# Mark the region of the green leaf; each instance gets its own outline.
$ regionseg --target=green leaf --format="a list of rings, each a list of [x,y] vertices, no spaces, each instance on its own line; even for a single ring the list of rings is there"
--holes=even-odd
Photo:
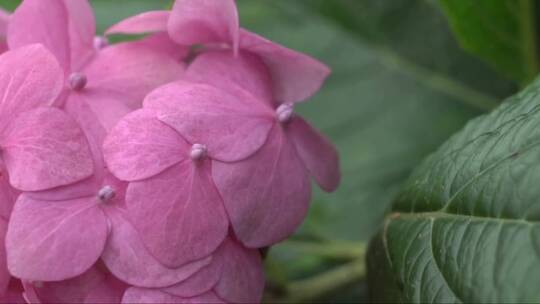
[[[533,0],[439,0],[452,26],[464,48],[488,61],[504,74],[525,85],[538,74],[540,67],[538,54],[539,53],[536,28],[538,25],[535,18],[535,8],[538,4]]]
[[[540,102],[540,78],[522,92],[510,99],[491,114],[475,119],[434,153],[415,171],[394,205],[392,212],[387,218],[381,234],[373,243],[383,244],[371,250],[371,263],[391,269],[392,276],[381,279],[403,287],[401,295],[405,302],[447,303],[454,302],[540,302],[540,205],[538,201],[540,194]],[[386,300],[382,290],[374,288],[372,292],[380,300]],[[374,278],[373,285],[381,284],[380,279]]]

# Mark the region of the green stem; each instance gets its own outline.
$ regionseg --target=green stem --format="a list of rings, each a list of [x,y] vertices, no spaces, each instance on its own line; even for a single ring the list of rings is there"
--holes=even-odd
[[[311,242],[303,240],[291,239],[279,246],[287,246],[291,249],[306,255],[313,255],[325,258],[348,260],[348,263],[335,267],[327,271],[305,279],[276,285],[278,292],[282,296],[273,295],[269,294],[266,301],[276,303],[293,303],[306,302],[315,299],[319,299],[324,296],[357,282],[364,278],[366,273],[365,256],[367,248],[366,244],[362,242],[332,241]]]
[[[364,257],[362,257],[351,262],[335,268],[313,277],[299,281],[290,283],[287,288],[287,297],[279,302],[290,303],[295,303],[306,302],[314,299],[318,299],[324,296],[360,280],[364,278],[366,273],[366,267]]]
[[[519,18],[522,35],[522,50],[526,63],[526,70],[527,76],[526,83],[522,84],[523,86],[534,79],[540,69],[538,58],[536,40],[536,27],[534,19],[534,12],[535,10],[533,0],[520,0],[519,5],[520,3],[521,18]]]

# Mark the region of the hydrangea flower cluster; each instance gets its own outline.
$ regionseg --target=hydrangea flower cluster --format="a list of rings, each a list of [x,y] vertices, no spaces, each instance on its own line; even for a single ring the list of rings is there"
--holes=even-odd
[[[262,299],[264,277],[259,249],[284,240],[298,228],[308,211],[311,191],[310,176],[326,191],[335,191],[340,179],[338,155],[332,144],[294,112],[295,105],[309,98],[319,89],[330,72],[326,66],[309,57],[276,44],[241,28],[234,0],[177,0],[171,10],[147,12],[127,19],[113,26],[102,36],[96,36],[94,15],[87,0],[24,0],[11,16],[0,13],[0,32],[7,44],[0,60],[0,242],[6,248],[0,252],[0,298],[2,302],[57,303],[256,303]],[[138,40],[109,45],[107,34],[144,35]]]

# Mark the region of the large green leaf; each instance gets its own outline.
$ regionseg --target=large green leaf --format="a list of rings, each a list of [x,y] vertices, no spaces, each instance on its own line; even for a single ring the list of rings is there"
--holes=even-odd
[[[537,2],[533,0],[439,0],[450,21],[452,27],[458,36],[463,47],[471,52],[484,58],[508,76],[522,83],[526,83],[533,79],[538,73],[540,68],[537,35],[536,29],[538,25],[535,18]]]
[[[389,293],[382,289],[372,288],[376,300],[389,301],[388,294],[398,295],[406,302],[446,303],[455,302],[540,302],[540,195],[540,105],[540,79],[488,115],[475,119],[426,160],[414,173],[394,205],[381,233],[373,243],[370,262],[386,272],[373,269],[373,285],[388,283],[401,293]]]

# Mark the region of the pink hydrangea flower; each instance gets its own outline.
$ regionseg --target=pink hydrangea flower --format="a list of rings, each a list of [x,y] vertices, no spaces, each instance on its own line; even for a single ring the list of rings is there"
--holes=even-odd
[[[123,303],[260,303],[264,287],[264,274],[262,270],[261,258],[258,250],[248,249],[229,236],[214,253],[211,263],[186,280],[178,284],[160,289],[152,289],[136,287],[129,288],[123,296]]]
[[[0,255],[0,299],[21,300],[12,296],[23,291],[27,302],[93,302],[256,303],[262,299],[264,276],[259,248],[276,243],[294,232],[305,216],[309,205],[311,189],[310,174],[325,191],[334,191],[340,179],[338,155],[332,144],[293,111],[295,103],[304,101],[318,90],[330,72],[328,68],[311,57],[288,49],[240,28],[234,0],[177,0],[172,11],[149,12],[128,19],[111,28],[108,33],[153,33],[142,40],[109,46],[105,38],[95,36],[94,17],[88,0],[25,0],[10,17],[7,41],[12,50],[0,56],[0,162],[0,239],[4,256]],[[205,46],[187,68],[182,61],[189,47],[201,44]]]
[[[171,12],[162,11],[150,12],[127,19],[109,29],[108,33],[134,33],[158,31],[167,31],[172,39],[181,45],[205,44],[212,46],[190,65],[184,79],[203,84],[178,83],[161,87],[146,98],[145,107],[156,111],[159,119],[175,129],[190,142],[204,144],[208,149],[208,155],[215,161],[212,168],[214,180],[222,196],[229,216],[238,238],[250,247],[263,247],[282,240],[292,233],[302,221],[309,207],[310,191],[308,171],[325,191],[333,191],[339,183],[340,177],[338,155],[331,143],[294,112],[294,104],[308,98],[318,90],[329,73],[329,69],[319,62],[303,54],[293,51],[239,28],[238,16],[234,0],[214,1],[177,0]]]
[[[173,53],[168,38],[163,35],[155,35],[141,41],[122,43],[108,47],[104,38],[95,37],[95,19],[88,0],[25,0],[12,15],[8,31],[8,43],[11,49],[34,43],[41,43],[55,55],[64,70],[66,89],[63,96],[58,100],[58,104],[63,105],[70,111],[84,111],[85,115],[95,116],[106,130],[110,129],[120,117],[139,107],[144,97],[151,89],[175,79],[182,73],[184,66],[180,59],[186,54],[185,49],[176,47]],[[84,106],[78,105],[85,102]]]
[[[126,199],[130,218],[150,252],[164,264],[170,267],[174,267],[206,257],[218,247],[226,236],[228,228],[228,219],[220,196],[211,178],[211,164],[207,156],[206,147],[196,143],[189,144],[172,128],[157,119],[153,111],[142,109],[129,114],[121,120],[108,136],[104,145],[104,153],[107,164],[112,173],[122,180],[130,182],[127,192]]]

